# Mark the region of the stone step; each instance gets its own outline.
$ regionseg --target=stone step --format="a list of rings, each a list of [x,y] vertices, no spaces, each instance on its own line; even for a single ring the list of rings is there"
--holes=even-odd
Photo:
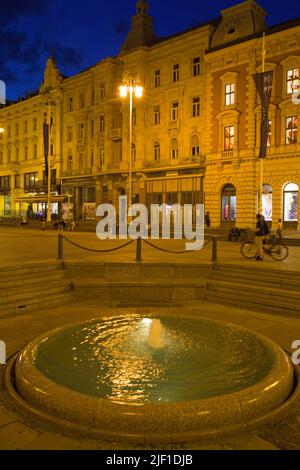
[[[9,267],[4,267],[0,268],[0,281],[5,280],[16,279],[21,278],[28,275],[32,278],[41,276],[45,273],[53,272],[57,271],[62,270],[62,263],[50,263],[46,264],[42,264],[28,265]]]
[[[264,303],[258,303],[253,300],[245,299],[241,298],[238,296],[230,294],[218,293],[219,292],[206,291],[205,300],[213,303],[217,303],[223,305],[229,305],[238,307],[243,308],[252,309],[256,311],[275,313],[281,315],[285,314],[289,316],[300,317],[300,308],[293,308],[292,306],[279,304],[279,305]]]
[[[64,277],[59,279],[49,279],[45,282],[34,283],[27,285],[15,287],[11,287],[4,289],[0,289],[0,304],[4,300],[8,298],[14,298],[21,297],[25,294],[29,294],[40,295],[41,291],[47,292],[50,290],[56,289],[62,287],[67,287],[71,288],[71,281]]]
[[[56,284],[52,285],[49,289],[47,286],[41,286],[31,291],[25,291],[20,293],[16,293],[5,296],[0,296],[0,308],[5,308],[6,305],[25,305],[38,297],[41,299],[45,298],[46,299],[56,295],[60,293],[71,291],[71,283],[69,282],[64,285]]]
[[[73,301],[74,299],[72,291],[68,291],[61,293],[54,296],[54,295],[40,299],[31,299],[24,305],[12,304],[5,306],[0,306],[0,318],[8,318],[12,316],[23,315],[35,310],[45,310],[51,307],[60,306]]]
[[[255,285],[274,286],[285,289],[290,290],[300,290],[300,280],[296,280],[277,277],[269,276],[260,276],[255,273],[250,272],[248,273],[228,272],[212,271],[210,279],[224,281],[228,281],[230,278],[234,284],[237,279],[248,285]]]
[[[98,280],[93,278],[89,279],[84,278],[83,280],[78,279],[74,280],[72,284],[74,288],[79,287],[85,286],[92,287],[111,287],[120,286],[124,287],[145,286],[149,287],[153,286],[164,287],[198,287],[202,288],[206,287],[207,281],[204,279],[197,279],[199,280],[191,279],[158,279],[144,280],[140,279],[136,280],[126,280],[122,279],[118,280],[110,280],[102,279]]]
[[[275,289],[268,287],[255,286],[251,286],[239,283],[235,283],[216,281],[207,281],[207,290],[228,293],[232,293],[238,296],[245,296],[258,299],[267,299],[269,302],[274,300],[275,301],[283,302],[291,304],[298,304],[300,309],[300,292],[283,290],[284,289]]]
[[[268,275],[274,278],[286,279],[290,279],[292,278],[300,282],[300,272],[296,271],[290,271],[286,269],[281,269],[273,268],[275,269],[263,267],[262,268],[261,264],[256,263],[254,267],[247,266],[237,265],[217,264],[214,268],[215,272],[220,272],[233,273],[237,275],[241,275],[249,273],[254,273],[257,277],[264,278]]]
[[[21,287],[26,286],[29,288],[34,285],[36,289],[39,284],[40,286],[41,282],[46,284],[49,282],[60,281],[66,279],[66,275],[65,271],[61,270],[56,270],[58,271],[41,273],[37,276],[31,277],[29,273],[28,276],[17,276],[16,278],[6,281],[1,281],[0,288],[0,294],[1,296],[1,291],[6,290],[12,288],[16,291]],[[39,283],[37,285],[37,278]]]

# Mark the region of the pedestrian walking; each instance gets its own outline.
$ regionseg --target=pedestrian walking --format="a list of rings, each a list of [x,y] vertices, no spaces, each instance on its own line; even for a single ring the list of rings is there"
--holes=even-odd
[[[208,210],[205,215],[205,222],[207,227],[209,228],[211,225],[211,223],[210,214]]]

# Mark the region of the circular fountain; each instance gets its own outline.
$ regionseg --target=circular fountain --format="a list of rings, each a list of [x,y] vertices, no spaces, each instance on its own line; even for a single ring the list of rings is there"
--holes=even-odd
[[[124,314],[60,328],[45,335],[32,342],[16,359],[14,373],[15,389],[19,402],[25,403],[38,416],[58,427],[71,430],[92,437],[100,437],[111,440],[143,443],[154,442],[189,441],[203,437],[219,436],[245,430],[282,405],[291,393],[293,386],[293,369],[286,354],[274,343],[241,327],[213,320],[184,317],[145,318],[141,315]]]

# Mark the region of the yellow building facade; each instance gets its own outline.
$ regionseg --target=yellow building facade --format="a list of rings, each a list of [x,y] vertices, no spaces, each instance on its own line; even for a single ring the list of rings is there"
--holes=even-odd
[[[218,19],[164,39],[156,37],[147,1],[139,0],[130,31],[117,57],[105,59],[73,77],[63,78],[51,57],[47,64],[43,83],[36,96],[0,108],[0,125],[6,130],[0,137],[0,217],[26,211],[31,203],[33,211],[40,211],[45,207],[46,191],[44,173],[43,122],[51,116],[51,187],[52,213],[62,209],[65,218],[94,219],[96,207],[104,201],[118,205],[119,194],[129,194],[129,179],[130,157],[132,162],[132,199],[146,204],[157,203],[174,204],[205,203],[205,210],[210,212],[213,227],[236,224],[241,227],[253,226],[257,212],[260,175],[259,147],[260,103],[252,76],[262,70],[263,42],[262,36],[265,31],[265,70],[274,70],[274,80],[269,115],[270,121],[268,151],[263,167],[263,211],[267,220],[283,219],[286,225],[296,228],[298,223],[298,190],[300,183],[300,138],[298,134],[298,116],[300,109],[295,93],[300,67],[300,20],[268,28],[265,22],[266,13],[255,1],[249,0],[222,11]],[[132,113],[132,139],[130,143],[129,99],[120,97],[119,90],[125,73],[133,74],[144,89],[143,99],[134,98]]]

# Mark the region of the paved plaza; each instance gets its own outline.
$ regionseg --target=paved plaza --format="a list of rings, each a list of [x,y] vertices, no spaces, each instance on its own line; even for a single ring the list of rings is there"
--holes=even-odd
[[[8,358],[12,356],[39,335],[60,326],[104,316],[130,312],[135,312],[152,315],[178,313],[178,307],[112,308],[101,306],[101,302],[91,301],[82,302],[78,301],[50,309],[39,310],[16,316],[14,315],[0,319],[0,338],[6,341]],[[27,450],[50,449],[103,449],[107,450],[136,449],[147,449],[147,447],[83,439],[63,435],[37,422],[14,407],[8,398],[1,379],[0,397],[0,449],[22,449]],[[290,353],[293,341],[300,338],[300,319],[241,308],[214,304],[202,301],[184,308],[184,313],[231,322],[267,336]],[[266,425],[254,433],[203,442],[192,442],[184,444],[156,445],[151,446],[151,450],[160,449],[223,449],[227,450],[256,449],[268,450],[275,449],[300,449],[300,404],[298,404],[284,420]],[[58,233],[23,229],[4,229],[0,229],[0,267],[6,268],[20,265],[55,261],[57,256],[57,243]],[[218,262],[246,266],[266,267],[271,270],[300,271],[300,247],[290,247],[290,256],[285,262],[277,262],[268,257],[261,263],[244,260],[240,254],[240,243],[218,242]],[[106,254],[91,253],[64,242],[64,255],[66,261],[135,263],[136,242],[119,251]],[[201,251],[177,255],[158,251],[143,244],[142,261],[150,263],[210,263],[212,250],[210,244]],[[76,243],[92,249],[108,249],[121,245],[125,241],[99,241],[93,233],[64,233],[64,235]],[[159,247],[174,250],[183,250],[184,241],[153,241]],[[0,371],[2,380],[5,367],[1,366]]]

